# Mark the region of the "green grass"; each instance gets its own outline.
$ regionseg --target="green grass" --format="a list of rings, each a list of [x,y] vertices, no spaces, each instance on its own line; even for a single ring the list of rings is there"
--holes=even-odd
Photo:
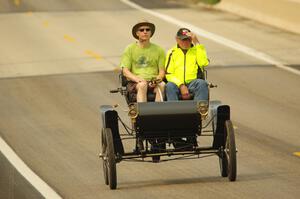
[[[199,2],[206,3],[207,4],[211,4],[211,5],[219,3],[221,0],[199,0]]]

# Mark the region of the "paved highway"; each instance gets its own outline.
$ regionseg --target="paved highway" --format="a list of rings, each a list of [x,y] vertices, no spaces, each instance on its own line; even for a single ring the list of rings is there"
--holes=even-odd
[[[296,155],[300,150],[299,130],[300,126],[300,80],[298,72],[300,60],[300,35],[283,31],[223,12],[197,7],[182,6],[172,1],[148,1],[138,0],[134,1],[148,10],[136,9],[125,1],[112,0],[108,1],[100,0],[73,1],[65,0],[39,1],[33,0],[1,0],[0,9],[0,135],[29,168],[63,198],[131,198],[212,198],[282,198],[291,199],[298,198],[300,193],[300,157]],[[102,164],[98,157],[100,150],[100,133],[101,126],[98,109],[101,104],[120,104],[119,112],[125,119],[125,100],[120,96],[107,92],[118,85],[116,69],[121,54],[126,45],[134,41],[131,35],[131,26],[142,19],[147,19],[156,24],[157,29],[152,41],[167,49],[173,45],[176,31],[182,22],[192,26],[202,35],[198,38],[207,48],[211,63],[208,69],[208,80],[219,86],[211,91],[211,98],[221,100],[232,107],[232,117],[236,130],[236,139],[238,150],[238,176],[236,182],[230,182],[225,178],[220,177],[218,157],[192,160],[166,162],[158,164],[129,162],[122,162],[117,165],[118,179],[118,190],[111,191],[103,182]],[[6,160],[2,150],[0,161],[0,198],[43,198],[38,189],[26,181]],[[161,16],[169,16],[168,20]],[[286,67],[294,69],[290,72]]]

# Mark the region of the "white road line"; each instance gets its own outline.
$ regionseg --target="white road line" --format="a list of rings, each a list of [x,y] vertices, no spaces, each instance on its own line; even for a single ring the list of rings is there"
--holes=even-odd
[[[287,1],[296,3],[300,3],[300,0],[287,0]]]
[[[53,199],[61,199],[62,197],[60,196],[50,187],[25,164],[18,156],[8,145],[0,136],[0,150],[3,154],[9,161],[17,170],[28,182],[32,184],[32,186],[40,192],[40,194],[46,198]]]
[[[293,73],[299,75],[300,75],[300,71],[287,66],[270,56],[264,53],[243,45],[218,35],[207,31],[191,24],[177,19],[173,17],[163,14],[144,8],[138,5],[127,0],[119,0],[122,2],[138,10],[142,11],[159,18],[170,23],[180,27],[185,27],[191,29],[195,33],[198,35],[214,41],[223,45],[244,53],[258,59],[262,60],[279,68]]]

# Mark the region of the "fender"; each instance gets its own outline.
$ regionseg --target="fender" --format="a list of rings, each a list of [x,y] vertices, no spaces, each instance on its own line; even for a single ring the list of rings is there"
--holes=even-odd
[[[218,149],[222,146],[225,146],[226,138],[225,122],[226,120],[230,120],[230,106],[228,105],[221,105],[221,103],[216,103],[211,110],[212,115],[215,115],[214,123],[216,124],[214,128],[214,134],[213,145],[212,145],[214,149]]]
[[[118,154],[123,155],[124,153],[124,148],[121,139],[119,131],[118,120],[118,115],[117,111],[114,110],[112,106],[108,105],[104,105],[100,107],[100,111],[102,120],[102,128],[110,128],[112,132],[113,136],[113,138],[115,154]]]

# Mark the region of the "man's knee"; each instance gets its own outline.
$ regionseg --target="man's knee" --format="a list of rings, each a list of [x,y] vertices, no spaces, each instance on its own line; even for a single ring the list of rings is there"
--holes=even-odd
[[[195,87],[198,88],[204,88],[208,86],[207,82],[205,80],[199,79],[195,79],[197,80],[194,80]]]
[[[172,82],[168,82],[166,85],[166,89],[169,90],[177,90],[178,88],[176,84]]]
[[[147,82],[145,81],[137,83],[136,88],[137,90],[141,90],[146,91],[148,86]]]
[[[166,90],[167,100],[170,101],[178,100],[179,90],[179,89],[176,84],[172,83],[173,82],[168,82],[166,86]]]
[[[192,89],[195,95],[194,98],[194,100],[208,100],[208,85],[206,81],[201,79],[196,79],[198,80],[194,80],[194,82],[191,82],[195,85],[191,86],[194,88]]]

